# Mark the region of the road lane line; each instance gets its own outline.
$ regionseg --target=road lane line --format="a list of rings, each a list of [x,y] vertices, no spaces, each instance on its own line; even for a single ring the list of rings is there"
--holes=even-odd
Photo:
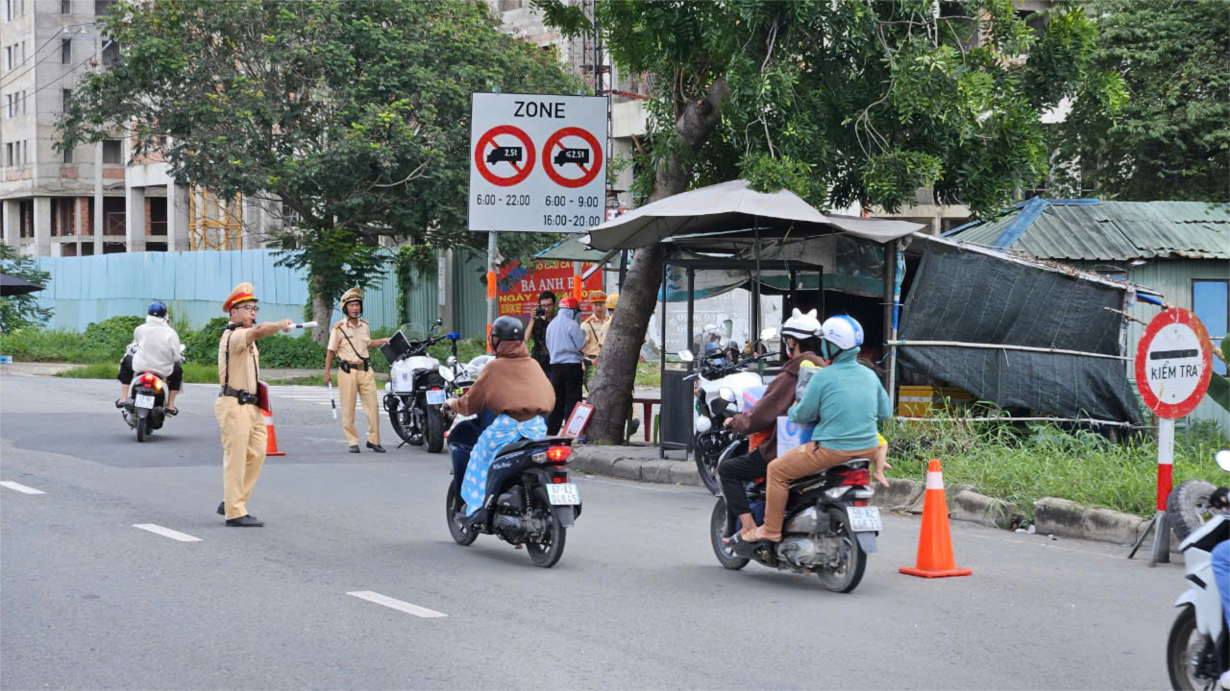
[[[194,542],[201,541],[201,539],[190,535],[154,524],[134,524],[133,527],[182,542]]]
[[[428,609],[370,591],[354,591],[345,594],[378,604],[422,618],[438,618],[447,617],[447,614]]]
[[[45,494],[45,492],[11,481],[1,481],[0,486],[2,486],[23,493],[32,495]]]

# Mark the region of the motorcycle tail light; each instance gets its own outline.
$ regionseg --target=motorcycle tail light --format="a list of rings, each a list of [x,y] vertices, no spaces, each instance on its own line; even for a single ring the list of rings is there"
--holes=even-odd
[[[865,500],[856,500],[853,504],[854,506],[859,507],[868,506],[869,502]]]
[[[560,484],[567,483],[568,479],[567,474],[553,474],[552,479],[552,484]]]
[[[153,382],[154,386],[157,391],[161,391],[162,390],[162,386],[161,381],[157,380],[159,379],[154,379]]]
[[[869,485],[871,479],[869,469],[856,470],[848,471],[843,475],[842,486],[852,486]]]
[[[567,446],[551,446],[547,452],[547,458],[553,463],[559,464],[564,462],[571,456],[571,448]]]

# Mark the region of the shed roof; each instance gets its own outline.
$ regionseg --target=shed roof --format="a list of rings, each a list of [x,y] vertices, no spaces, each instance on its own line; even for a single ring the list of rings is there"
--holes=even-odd
[[[967,225],[949,233],[950,237],[966,242],[1015,251],[1037,258],[1067,260],[1101,260],[1118,261],[1173,256],[1202,259],[1230,259],[1230,205],[1198,202],[1145,202],[1101,201],[1096,199],[1058,200],[1035,198],[1018,204],[1012,211],[993,221]]]

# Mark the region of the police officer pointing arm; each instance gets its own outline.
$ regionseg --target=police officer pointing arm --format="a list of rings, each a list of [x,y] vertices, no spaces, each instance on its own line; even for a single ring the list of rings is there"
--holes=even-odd
[[[331,370],[335,355],[339,361],[339,386],[343,412],[343,428],[348,444],[350,453],[359,453],[359,438],[354,423],[356,404],[356,395],[361,399],[368,422],[368,440],[365,446],[377,453],[384,453],[385,449],[380,444],[379,417],[377,403],[377,390],[369,350],[385,345],[390,339],[371,340],[369,324],[361,318],[364,292],[358,287],[349,290],[341,297],[340,306],[346,318],[332,327],[327,348],[324,377],[327,384],[331,383]]]

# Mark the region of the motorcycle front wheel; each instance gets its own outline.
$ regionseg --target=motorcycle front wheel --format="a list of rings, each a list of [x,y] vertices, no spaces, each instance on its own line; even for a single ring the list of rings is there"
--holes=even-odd
[[[1166,510],[1169,521],[1180,543],[1204,524],[1212,516],[1209,504],[1210,497],[1216,488],[1211,483],[1193,478],[1184,482],[1174,488],[1167,500]]]
[[[1216,688],[1218,683],[1217,678],[1197,677],[1195,673],[1194,661],[1204,655],[1207,644],[1204,636],[1198,632],[1194,607],[1189,605],[1182,608],[1172,626],[1167,645],[1167,666],[1172,688],[1178,691],[1194,691],[1199,690],[1210,691]]]
[[[711,543],[718,561],[724,568],[732,570],[739,570],[743,568],[749,563],[749,559],[736,556],[732,548],[725,543],[724,539],[735,533],[727,534],[728,516],[728,510],[724,498],[719,497],[716,503],[711,516],[710,531]]]
[[[840,564],[835,568],[823,568],[819,570],[818,577],[825,588],[838,593],[848,593],[854,590],[860,583],[866,569],[866,554],[862,549],[852,529],[844,512],[836,508],[830,508],[827,512],[830,519],[828,538],[837,538],[840,542]]]
[[[551,506],[544,490],[540,488],[535,491],[534,495],[539,504],[537,509],[546,513],[548,526],[546,533],[540,542],[526,542],[526,549],[531,559],[536,566],[547,568],[553,567],[562,557],[565,545],[567,528],[563,527]]]

